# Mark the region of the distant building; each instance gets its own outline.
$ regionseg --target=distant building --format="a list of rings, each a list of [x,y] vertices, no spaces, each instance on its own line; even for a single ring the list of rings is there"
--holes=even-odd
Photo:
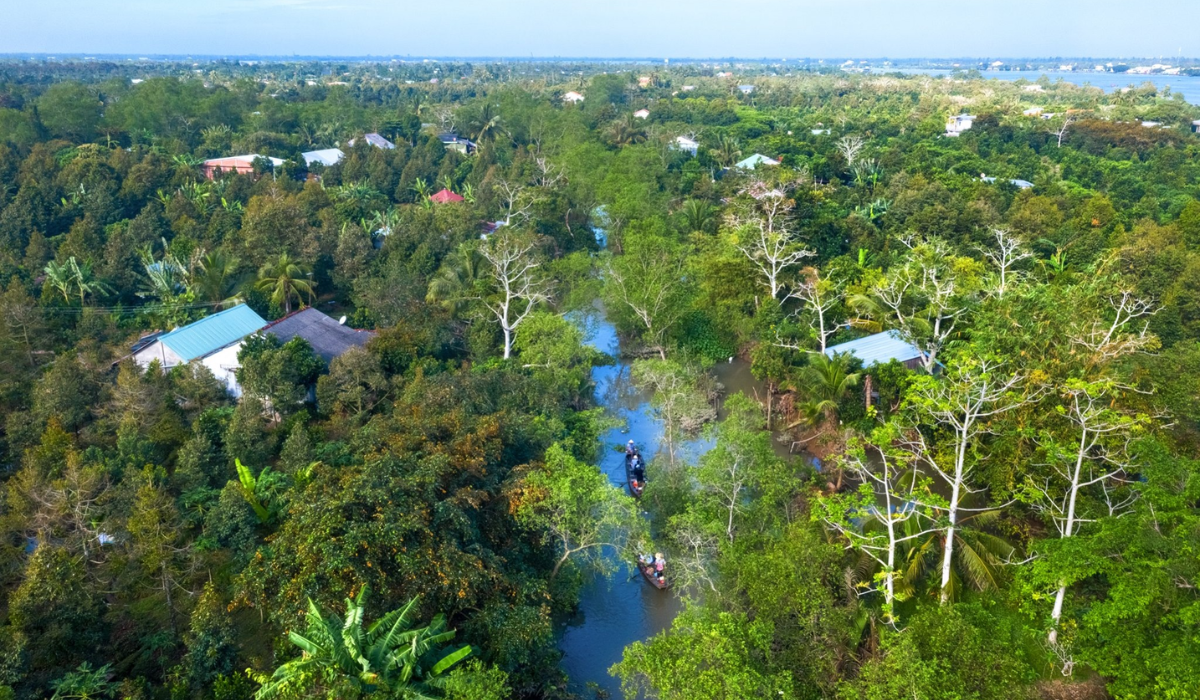
[[[673,148],[688,153],[693,156],[697,156],[699,145],[697,141],[685,136],[677,136],[673,143]]]
[[[1038,116],[1042,115],[1044,111],[1042,107],[1035,106],[1030,108],[1023,111],[1023,116]]]
[[[755,86],[751,84],[741,84],[743,85],[738,85],[738,89],[744,94],[748,95],[754,92]]]
[[[909,369],[918,369],[922,367],[922,354],[915,346],[903,340],[898,332],[893,330],[871,335],[827,348],[824,353],[830,357],[839,354],[849,354],[859,359],[865,368],[875,364],[885,364],[895,359]]]
[[[320,356],[327,363],[351,349],[364,346],[375,334],[370,331],[353,329],[312,307],[307,307],[281,318],[267,325],[258,332],[275,335],[281,342],[285,343],[296,337],[302,338],[311,345],[316,355]]]
[[[638,79],[638,83],[640,87],[644,88],[650,86],[652,78],[648,76],[640,76]]]
[[[682,87],[682,91],[687,92],[692,91],[696,89],[696,85],[685,85],[683,86]]]
[[[200,168],[206,178],[213,179],[221,173],[234,172],[240,174],[250,174],[254,172],[254,162],[260,158],[265,158],[273,168],[281,166],[285,160],[277,158],[268,158],[255,154],[242,155],[225,157],[206,160],[202,162]]]
[[[827,128],[815,128],[810,130],[812,135],[829,135],[831,132],[831,130]]]
[[[947,123],[946,130],[946,136],[956,137],[971,128],[976,117],[971,115],[962,114],[950,118]]]
[[[757,153],[735,164],[735,168],[746,170],[754,170],[758,165],[775,166],[779,165],[781,161],[769,157],[761,154]]]
[[[440,204],[466,201],[463,197],[447,189],[443,189],[430,197],[431,202]]]
[[[1148,128],[1158,127],[1161,126],[1161,122],[1155,121],[1151,121],[1147,120],[1141,122],[1141,126]]]
[[[477,144],[466,138],[458,135],[452,132],[439,133],[439,139],[445,148],[466,155],[473,153],[477,148]]]
[[[585,99],[583,95],[575,91],[569,91],[563,95],[562,100],[565,102],[574,104],[575,103],[581,102]]]
[[[337,148],[331,148],[304,152],[301,154],[304,159],[307,166],[311,166],[315,163],[319,163],[327,167],[335,165],[343,159],[345,155],[344,152]]]
[[[1192,122],[1192,128],[1193,132],[1198,133],[1200,133],[1200,120],[1197,120]]]
[[[133,348],[133,358],[138,365],[145,368],[156,361],[165,369],[188,363],[198,362],[208,368],[216,378],[222,382],[231,395],[238,397],[242,394],[236,378],[236,370],[240,367],[237,356],[245,338],[266,326],[267,322],[245,304],[240,304],[169,332],[149,336],[140,340]]]
[[[636,118],[642,119],[646,119],[650,116],[650,111],[644,108],[634,112],[633,115]]]
[[[1008,182],[1019,189],[1030,189],[1034,187],[1033,183],[1022,179],[1009,179]],[[981,174],[980,179],[982,182],[989,183],[994,183],[997,181],[997,177],[988,176]]]
[[[395,144],[390,141],[378,133],[368,133],[363,136],[365,142],[380,149],[391,150],[396,148]],[[351,139],[348,144],[352,147],[356,144],[357,139]]]
[[[1027,92],[1044,92],[1044,86],[1037,84],[1024,85],[1023,90]]]

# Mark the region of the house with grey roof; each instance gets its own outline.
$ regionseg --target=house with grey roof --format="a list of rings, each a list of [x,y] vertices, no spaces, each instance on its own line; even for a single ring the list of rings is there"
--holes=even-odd
[[[827,348],[824,353],[830,357],[840,354],[852,355],[860,360],[865,368],[877,363],[885,364],[895,359],[909,369],[918,369],[922,367],[922,354],[920,350],[902,338],[896,330],[891,330],[871,335]]]
[[[476,143],[453,132],[446,132],[439,134],[439,139],[446,149],[458,152],[464,155],[468,155],[474,152],[477,147]]]
[[[345,316],[340,322],[312,307],[306,307],[266,325],[260,332],[276,336],[281,342],[285,343],[296,337],[303,338],[311,345],[315,353],[328,363],[351,349],[364,346],[375,335],[372,331],[354,329],[344,325]]]
[[[166,333],[154,334],[141,339],[132,347],[132,357],[138,365],[145,368],[156,362],[166,369],[189,363],[198,363],[208,368],[216,378],[222,382],[231,395],[239,398],[241,390],[236,378],[236,371],[239,367],[238,353],[245,338],[265,327],[268,323],[247,305],[240,304]]]
[[[390,141],[378,133],[368,133],[363,136],[364,141],[368,144],[381,149],[390,150],[396,148],[395,144]],[[351,139],[348,144],[352,147],[356,144],[357,139]]]

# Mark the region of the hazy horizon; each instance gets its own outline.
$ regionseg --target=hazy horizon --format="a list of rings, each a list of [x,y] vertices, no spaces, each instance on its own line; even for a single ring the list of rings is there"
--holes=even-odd
[[[1066,0],[1054,3],[1020,0],[1000,6],[968,6],[952,11],[934,0],[867,0],[851,5],[832,6],[809,1],[751,0],[734,5],[706,0],[613,1],[586,7],[569,7],[546,0],[531,0],[508,6],[471,0],[409,6],[376,0],[213,0],[198,4],[166,4],[152,0],[51,0],[7,10],[7,30],[0,39],[0,54],[88,55],[386,57],[642,59],[668,57],[684,60],[876,57],[880,59],[991,57],[1127,57],[1175,59],[1200,55],[1200,2],[1163,0],[1151,11],[1129,12],[1127,2]]]

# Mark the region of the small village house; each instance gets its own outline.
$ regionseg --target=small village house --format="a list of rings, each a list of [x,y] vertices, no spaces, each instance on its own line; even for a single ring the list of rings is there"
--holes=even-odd
[[[746,170],[754,170],[759,166],[775,166],[779,165],[781,161],[769,157],[761,154],[756,153],[735,164],[735,168]]]
[[[474,153],[478,145],[474,142],[453,132],[445,132],[438,135],[439,139],[443,145],[447,150],[454,151],[466,155]]]
[[[639,76],[638,81],[639,87],[645,88],[650,86],[652,79],[650,76]]]
[[[583,95],[575,91],[569,91],[563,95],[562,100],[567,103],[572,103],[572,104],[581,102],[585,99]]]
[[[254,170],[254,162],[259,159],[264,159],[274,168],[283,165],[284,160],[279,158],[269,158],[255,154],[241,155],[216,158],[203,161],[200,166],[202,172],[207,179],[213,179],[222,173],[234,172],[240,174],[252,174]]]
[[[145,368],[157,361],[164,369],[194,362],[202,364],[224,385],[231,395],[238,397],[242,394],[236,378],[236,370],[240,367],[237,357],[245,337],[265,327],[268,323],[246,304],[240,304],[166,333],[155,334],[139,340],[133,349],[133,358],[138,365]]]
[[[946,136],[957,137],[962,133],[972,128],[973,122],[976,117],[972,115],[962,114],[950,118],[947,123],[946,132]]]
[[[381,149],[388,150],[395,149],[396,145],[378,133],[368,133],[363,136],[364,141],[370,145]],[[351,139],[348,145],[352,147],[357,143],[357,139]]]
[[[1200,133],[1200,120],[1196,120],[1192,122],[1192,130],[1196,133]]]
[[[375,334],[371,331],[355,329],[346,326],[343,321],[336,320],[324,313],[312,307],[305,307],[273,322],[261,329],[260,333],[275,335],[281,343],[285,343],[296,337],[302,338],[312,346],[314,353],[328,363],[351,349],[364,346]]]
[[[738,85],[738,89],[744,94],[748,95],[754,92],[755,86],[751,84],[741,84],[743,85]]]
[[[634,117],[640,119],[646,119],[650,116],[650,111],[644,108],[636,111],[633,114]]]
[[[430,201],[434,203],[441,204],[460,202],[466,201],[465,198],[447,189],[443,189],[438,192],[430,196]]]
[[[188,363],[197,362],[207,368],[224,385],[231,396],[238,398],[243,394],[236,375],[240,365],[238,355],[247,337],[257,333],[274,335],[283,343],[297,337],[303,338],[311,345],[315,353],[328,363],[350,349],[363,346],[375,335],[371,332],[350,328],[338,321],[311,307],[305,307],[269,324],[246,304],[240,304],[169,332],[153,334],[138,341],[133,348],[133,358],[140,367],[146,368],[156,361],[165,369]]]
[[[921,353],[916,347],[904,340],[897,331],[890,330],[826,348],[825,354],[831,358],[837,355],[850,355],[860,360],[865,371],[869,371],[872,366],[878,364],[886,364],[894,360],[899,362],[909,370],[919,370],[923,366]],[[863,383],[865,404],[869,406],[878,400],[878,393],[873,391],[871,375],[866,373]]]
[[[684,136],[679,136],[674,139],[673,146],[674,149],[688,153],[692,156],[696,156],[698,153],[699,146],[698,142],[691,138]]]
[[[327,167],[335,165],[343,159],[345,155],[344,152],[337,148],[330,148],[304,152],[301,154],[304,159],[307,167],[319,163]]]

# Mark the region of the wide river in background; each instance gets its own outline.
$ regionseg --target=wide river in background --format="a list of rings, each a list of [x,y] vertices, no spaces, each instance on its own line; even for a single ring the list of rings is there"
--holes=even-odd
[[[1075,85],[1096,87],[1110,93],[1126,87],[1139,87],[1150,82],[1160,91],[1168,87],[1172,93],[1182,94],[1187,102],[1200,105],[1200,77],[1155,74],[1147,75],[1116,73],[1060,71],[986,71],[981,73],[983,78],[1009,81],[1026,80],[1035,82],[1044,76],[1053,81],[1061,80]],[[938,77],[950,75],[950,71],[937,69],[897,69],[895,72],[913,75],[927,75]]]

